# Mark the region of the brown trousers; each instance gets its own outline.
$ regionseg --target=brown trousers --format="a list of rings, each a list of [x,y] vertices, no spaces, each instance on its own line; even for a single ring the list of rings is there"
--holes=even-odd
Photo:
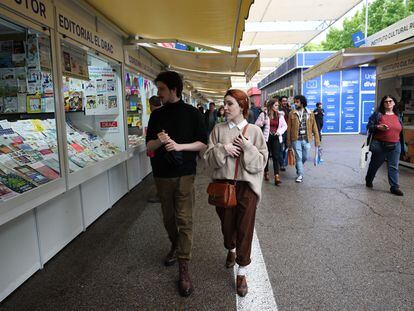
[[[256,211],[258,198],[256,194],[251,189],[247,182],[238,181],[236,185],[237,202],[237,206],[233,208],[216,207],[216,210],[221,222],[222,231],[224,239],[224,247],[229,250],[236,248],[236,263],[241,266],[246,266],[250,264],[251,260],[250,256],[254,229]]]
[[[177,258],[182,259],[191,260],[191,253],[193,238],[193,208],[195,200],[194,183],[195,175],[189,175],[175,178],[155,178],[155,183],[157,187],[158,194],[160,198],[164,225],[172,245],[177,248]]]

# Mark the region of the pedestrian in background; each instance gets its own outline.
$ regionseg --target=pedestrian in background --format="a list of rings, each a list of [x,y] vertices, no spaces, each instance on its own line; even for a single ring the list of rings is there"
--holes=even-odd
[[[284,112],[279,110],[279,101],[275,98],[273,98],[268,101],[267,106],[267,114],[268,118],[269,130],[265,135],[267,142],[268,150],[271,155],[273,161],[274,179],[275,185],[280,185],[281,181],[280,174],[279,176],[281,151],[283,142],[283,135],[287,129],[287,124],[284,117]],[[269,180],[269,158],[265,168],[265,180]]]
[[[232,89],[226,92],[224,100],[224,106],[227,122],[218,124],[214,128],[209,138],[208,148],[204,155],[207,164],[213,171],[213,179],[217,181],[234,181],[236,166],[236,159],[239,160],[236,188],[237,206],[233,208],[216,207],[216,211],[220,218],[222,231],[224,238],[224,246],[228,250],[226,262],[226,267],[231,268],[236,262],[239,266],[237,271],[236,286],[238,296],[245,296],[248,291],[246,276],[247,267],[251,261],[251,251],[257,205],[261,196],[261,188],[264,168],[267,161],[268,153],[265,140],[261,130],[255,124],[248,124],[246,119],[249,111],[249,99],[246,93],[240,90]]]
[[[296,159],[296,172],[297,174],[296,183],[303,183],[304,169],[304,165],[307,160],[311,148],[310,143],[313,134],[315,142],[315,146],[319,147],[320,143],[318,130],[313,112],[306,108],[307,106],[307,99],[302,95],[296,95],[294,98],[295,109],[290,112],[288,120],[288,131],[287,140],[288,146],[294,150]]]
[[[220,106],[217,113],[217,117],[216,124],[226,122],[226,120],[224,106]]]
[[[202,115],[204,116],[204,112],[205,113],[203,105],[200,104],[199,103],[197,108]]]
[[[316,107],[313,112],[315,116],[315,119],[317,126],[320,139],[320,141],[322,141],[322,137],[321,132],[323,127],[324,113],[324,109],[322,109],[322,103],[318,102],[317,104],[316,102]]]
[[[205,124],[207,131],[208,135],[210,134],[216,123],[217,119],[217,112],[215,108],[215,104],[214,102],[210,102],[209,104],[209,108],[205,113],[204,118]]]
[[[162,106],[161,99],[160,101],[159,97],[154,95],[155,96],[150,97],[149,102],[150,107],[150,111],[151,113]],[[147,202],[152,203],[160,203],[160,199],[156,190],[155,189],[155,194],[149,196],[147,200]],[[147,150],[147,156],[151,158],[154,157],[155,153],[152,151]]]
[[[255,123],[260,113],[260,109],[257,107],[256,106],[254,102],[251,102],[250,105],[250,107],[247,119],[248,123],[252,124],[256,124]]]
[[[387,159],[388,163],[388,179],[390,186],[390,192],[398,196],[403,196],[403,192],[399,189],[399,163],[400,155],[405,153],[404,144],[402,115],[398,112],[396,99],[390,95],[382,97],[379,107],[370,117],[367,125],[368,133],[368,141],[372,154],[366,177],[366,186],[372,189],[374,180],[377,170]]]
[[[159,74],[155,80],[158,90],[158,94],[163,106],[152,113],[149,120],[146,141],[148,150],[154,152],[154,157],[151,158],[154,179],[161,202],[164,225],[171,243],[171,248],[164,261],[165,266],[172,266],[178,259],[179,267],[179,291],[182,296],[188,296],[194,291],[189,272],[189,263],[193,240],[193,209],[195,202],[194,182],[195,178],[198,153],[206,148],[207,135],[202,116],[196,108],[183,102],[182,97],[183,81],[177,72],[167,71]]]
[[[282,137],[283,141],[281,149],[280,164],[280,169],[281,171],[285,171],[288,164],[288,159],[287,154],[288,156],[287,136],[287,132],[286,130]],[[288,97],[284,95],[280,97],[280,110],[284,112],[284,116],[286,124],[288,123],[288,119],[291,109],[289,105]]]
[[[266,144],[268,144],[270,129],[270,120],[268,114],[267,107],[268,101],[266,101],[264,106],[255,123],[262,131],[266,142]],[[268,160],[265,169],[264,173],[264,177],[265,181],[269,181],[268,167],[268,163],[269,159]],[[268,145],[268,153],[269,151],[268,159],[271,155],[271,148],[270,150]]]

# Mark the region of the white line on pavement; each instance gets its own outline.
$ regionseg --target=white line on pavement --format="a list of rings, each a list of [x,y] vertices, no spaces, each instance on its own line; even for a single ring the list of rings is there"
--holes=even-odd
[[[237,304],[237,310],[242,311],[253,310],[251,311],[261,310],[268,310],[277,311],[277,305],[274,296],[273,290],[270,282],[265,263],[257,236],[256,231],[254,231],[252,246],[252,251],[251,255],[252,261],[248,268],[246,277],[248,286],[248,294],[242,298],[236,294]],[[237,276],[237,264],[234,268],[234,275]]]

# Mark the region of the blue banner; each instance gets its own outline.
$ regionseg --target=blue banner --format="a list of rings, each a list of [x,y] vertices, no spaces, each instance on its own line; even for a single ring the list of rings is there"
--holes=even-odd
[[[324,106],[325,113],[324,124],[324,133],[338,133],[340,130],[339,122],[340,124],[340,72],[330,72],[323,75],[322,78],[322,102]]]
[[[359,92],[360,72],[359,68],[351,68],[353,69],[343,70],[342,73],[342,79],[341,114],[341,132],[346,133],[358,133],[359,129]]]
[[[375,93],[362,93],[361,96],[361,105],[362,109],[361,114],[361,133],[366,133],[366,126],[368,122],[370,115],[374,112],[375,108]]]
[[[316,107],[316,103],[321,101],[321,77],[317,77],[317,78],[307,81],[303,84],[303,95],[307,98],[308,108],[312,110]]]
[[[375,92],[376,82],[376,68],[374,67],[361,67],[361,92]]]

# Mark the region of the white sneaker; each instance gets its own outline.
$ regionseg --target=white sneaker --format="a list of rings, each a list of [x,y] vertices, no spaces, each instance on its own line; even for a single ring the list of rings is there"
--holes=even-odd
[[[296,183],[302,183],[303,181],[303,177],[304,176],[300,175],[296,178],[295,182],[296,180]]]

